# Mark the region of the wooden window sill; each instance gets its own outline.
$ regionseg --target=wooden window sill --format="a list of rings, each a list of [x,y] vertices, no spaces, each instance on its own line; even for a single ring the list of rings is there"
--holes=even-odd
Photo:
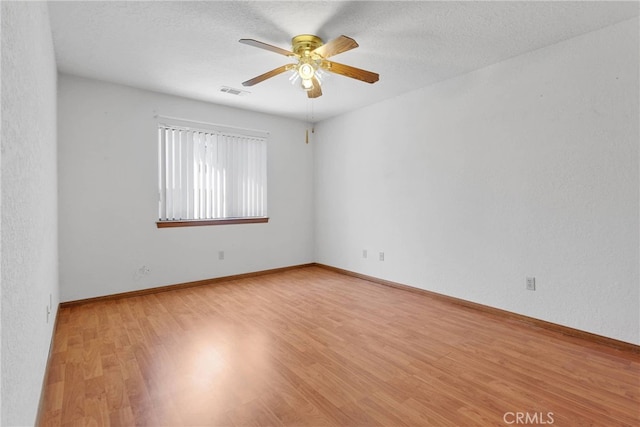
[[[208,226],[223,225],[240,224],[263,223],[267,223],[270,219],[267,217],[253,217],[249,218],[232,218],[218,219],[196,220],[176,220],[156,221],[157,228],[187,227],[198,226]]]

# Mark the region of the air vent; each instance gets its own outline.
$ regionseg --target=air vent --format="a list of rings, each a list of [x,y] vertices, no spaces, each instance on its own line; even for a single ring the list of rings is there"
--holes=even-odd
[[[224,86],[222,87],[221,87],[220,91],[226,93],[233,95],[240,96],[244,96],[250,93],[247,91],[242,90],[225,86]]]

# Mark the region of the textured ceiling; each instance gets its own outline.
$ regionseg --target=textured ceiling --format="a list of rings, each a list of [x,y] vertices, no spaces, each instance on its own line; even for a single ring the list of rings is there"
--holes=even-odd
[[[98,79],[220,104],[312,121],[317,121],[422,87],[591,31],[638,16],[638,2],[437,2],[423,1],[349,2],[343,1],[283,2],[208,1],[202,2],[125,2],[73,1],[49,3],[56,59],[61,72]],[[252,38],[289,50],[292,36],[306,33],[316,34],[327,41],[343,34],[355,39],[361,47],[331,58],[338,62],[380,73],[380,81],[372,85],[333,74],[323,83],[323,97],[310,101],[303,91],[289,84],[288,74],[282,74],[249,88],[243,88],[241,82],[292,61],[284,56],[238,43],[239,38]],[[222,86],[249,90],[247,96],[235,96],[219,91]]]

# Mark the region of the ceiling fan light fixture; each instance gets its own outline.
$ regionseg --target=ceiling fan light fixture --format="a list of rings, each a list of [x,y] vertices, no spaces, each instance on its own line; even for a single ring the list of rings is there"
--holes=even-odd
[[[299,83],[298,87],[305,91],[312,90],[314,87],[313,78],[308,79],[304,79],[300,78],[300,74],[299,74],[297,69],[294,69],[289,78],[290,83],[295,86]]]
[[[299,65],[298,69],[298,73],[303,80],[310,80],[315,74],[315,69],[311,64],[307,62],[304,62]]]

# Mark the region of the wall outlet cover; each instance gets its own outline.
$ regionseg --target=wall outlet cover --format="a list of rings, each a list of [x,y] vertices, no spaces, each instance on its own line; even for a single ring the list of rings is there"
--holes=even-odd
[[[535,277],[527,277],[526,280],[526,289],[528,290],[535,291]]]

